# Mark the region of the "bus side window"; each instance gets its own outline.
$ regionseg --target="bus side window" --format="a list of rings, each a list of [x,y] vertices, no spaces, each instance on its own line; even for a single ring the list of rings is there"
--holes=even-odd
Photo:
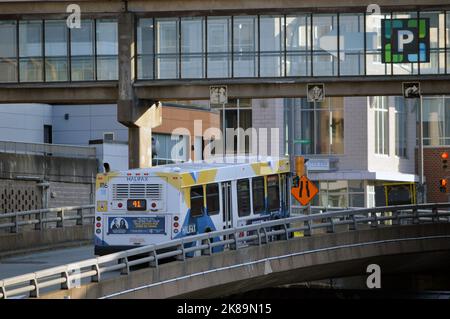
[[[191,205],[191,216],[194,217],[198,217],[203,215],[203,207],[204,201],[203,203],[204,198],[203,193],[203,187],[204,186],[200,185],[199,186],[195,186],[191,187],[190,191]]]
[[[238,208],[238,216],[240,217],[249,216],[251,211],[250,202],[250,196],[249,179],[243,179],[237,181],[237,186]]]
[[[207,211],[208,215],[214,215],[219,214],[220,210],[219,199],[219,187],[217,183],[213,183],[215,184],[210,184],[206,185],[206,189],[207,207]]]
[[[268,196],[268,207],[270,212],[277,211],[280,209],[280,205],[279,186],[279,179],[278,175],[271,175],[267,177],[267,181],[268,185],[267,184]]]
[[[253,206],[254,214],[259,214],[264,212],[265,210],[265,204],[264,183],[264,177],[262,176],[260,177],[254,177],[252,180],[253,202]]]

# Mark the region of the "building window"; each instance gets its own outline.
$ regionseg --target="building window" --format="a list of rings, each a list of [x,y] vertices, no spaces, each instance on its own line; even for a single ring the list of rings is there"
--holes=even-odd
[[[402,97],[395,97],[395,152],[396,156],[404,158],[407,156],[407,122],[406,118],[407,116],[405,99]]]
[[[60,81],[68,81],[68,54],[67,50],[68,34],[66,22],[65,20],[46,20],[45,25],[45,81],[49,82]]]
[[[351,42],[351,45],[346,46],[341,44],[339,49],[340,67],[339,75],[364,75],[364,36],[354,36],[355,34],[364,35],[364,15],[360,14],[341,14],[339,17],[339,34],[344,40],[343,44]]]
[[[179,136],[173,136],[169,134],[154,133],[151,137],[155,138],[158,144],[158,150],[157,154],[153,154],[153,165],[162,165],[185,161],[189,158],[189,154],[188,145],[189,137],[181,135]]]
[[[214,215],[219,214],[220,209],[219,202],[219,188],[218,183],[213,183],[215,184],[210,184],[206,185],[206,191],[207,207],[207,211],[208,215]]]
[[[375,154],[389,155],[389,116],[388,97],[377,96],[372,98],[372,105],[374,109],[375,127]]]
[[[450,145],[450,97],[440,96],[435,96],[431,97],[423,97],[423,104],[422,108],[423,112],[423,131],[424,145],[429,146],[445,146]],[[420,128],[420,123],[417,121],[417,128]]]
[[[310,35],[311,31],[311,15],[300,15],[296,16],[286,16],[286,76],[311,76],[311,39]]]
[[[207,61],[207,70],[208,78],[226,78],[231,77],[231,17],[208,17],[207,24],[207,50],[208,54]]]
[[[16,53],[17,43],[16,39],[17,37],[17,26],[16,21],[0,21],[0,82],[17,82],[17,51]]]
[[[154,62],[154,27],[152,18],[147,18],[145,19],[139,19],[137,30],[137,69],[138,79],[153,79]]]
[[[285,29],[283,16],[260,16],[260,77],[279,77],[284,75],[283,53],[284,51],[284,31]]]
[[[319,196],[319,201],[318,205],[322,207],[331,208],[363,207],[365,207],[365,184],[363,180],[340,180],[338,181],[319,181],[319,188],[320,189]]]
[[[344,117],[343,98],[326,98],[324,102],[316,103],[312,103],[304,99],[286,99],[287,103],[294,103],[295,115],[294,113],[295,123],[298,123],[294,129],[294,139],[300,142],[294,144],[294,153],[303,155],[316,154],[322,154],[327,155],[344,153]]]
[[[94,20],[84,19],[81,25],[81,28],[76,28],[70,29],[71,35],[71,77],[72,81],[89,81],[95,79],[94,72]]]
[[[116,20],[104,19],[102,20],[96,20],[96,50],[97,80],[118,80],[118,28]]]
[[[156,20],[156,77],[159,79],[174,79],[179,77],[179,27],[178,18],[161,18]]]
[[[249,180],[247,179],[237,180],[237,188],[238,216],[241,217],[249,216],[251,212],[250,199],[250,193]]]
[[[32,20],[28,21],[19,21],[19,56],[20,82],[43,82],[43,33],[42,20]]]
[[[194,217],[198,217],[203,215],[204,196],[203,187],[202,185],[198,185],[200,186],[195,186],[191,187],[190,191],[191,207],[191,216]]]
[[[265,204],[264,183],[264,177],[254,177],[252,180],[252,184],[253,204],[253,210],[254,214],[259,214],[264,212],[265,210]]]
[[[337,25],[337,15],[325,15],[319,14],[313,16],[312,42],[313,46],[313,76],[338,76],[338,68]],[[326,41],[326,50],[324,50],[324,37],[328,37],[330,40]]]
[[[201,78],[205,77],[205,60],[204,56],[205,48],[205,26],[204,18],[181,18],[181,78]]]
[[[234,77],[256,77],[258,74],[258,58],[257,54],[258,46],[258,21],[257,16],[247,16],[243,17],[239,16],[240,17],[234,17],[233,30],[233,71]]]

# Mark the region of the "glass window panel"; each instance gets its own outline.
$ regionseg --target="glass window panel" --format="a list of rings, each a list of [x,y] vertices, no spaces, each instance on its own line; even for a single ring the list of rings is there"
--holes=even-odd
[[[46,60],[45,58],[46,81],[68,81],[68,52],[67,54],[68,46],[68,29],[65,20],[45,20],[45,52]]]
[[[217,183],[213,183],[215,184],[210,184],[206,185],[207,208],[208,215],[215,215],[219,213],[220,212],[219,197],[219,187]]]
[[[253,208],[254,214],[259,214],[265,211],[265,205],[264,184],[264,177],[256,177],[252,179],[252,184],[253,204]]]
[[[204,61],[205,41],[204,29],[205,27],[204,17],[198,18],[181,18],[181,52],[182,56],[181,67],[181,76],[184,78],[203,78],[205,75]]]
[[[17,36],[16,30],[17,26],[15,21],[6,21],[0,21],[0,82],[17,82],[17,54],[16,50],[17,46],[16,36]]]
[[[365,207],[365,198],[364,194],[349,194],[349,207]]]
[[[103,19],[105,20],[97,20],[96,32],[97,48],[97,55],[118,55],[118,29],[116,20],[108,19],[109,20]]]
[[[382,52],[381,29],[381,19],[388,19],[392,16],[389,14],[385,14],[379,15],[371,14],[366,16],[366,69],[367,75],[387,75],[391,74],[391,64],[387,63],[386,64],[382,63]]]
[[[340,40],[340,75],[364,75],[364,16],[360,14],[343,14],[339,16]]]
[[[179,49],[178,28],[178,19],[168,18],[156,20],[156,71],[156,77],[159,79],[173,79],[178,78],[179,72],[179,60],[178,53]]]
[[[449,73],[450,73],[450,11],[447,11],[446,14],[446,28],[445,26],[446,32],[446,43],[447,53],[447,57],[446,62],[447,60],[447,66],[446,64],[447,69],[446,72]]]
[[[287,76],[311,76],[311,20],[310,15],[300,15],[298,16],[286,16],[286,40],[287,60],[286,62]]]
[[[98,56],[97,59],[97,80],[117,80],[118,78],[118,57],[116,56]]]
[[[407,135],[406,106],[404,97],[395,97],[395,154],[400,157],[406,157]]]
[[[312,41],[313,45],[313,76],[336,76],[337,74],[338,53],[337,48],[337,15],[313,15],[313,37]]]
[[[267,177],[267,192],[268,209],[270,212],[277,211],[280,209],[280,205],[279,186],[279,176],[277,175],[272,175]]]
[[[191,216],[194,217],[198,217],[203,215],[204,196],[203,187],[202,185],[198,185],[200,186],[195,186],[191,187],[190,191],[191,205]]]
[[[207,59],[208,71],[208,78],[224,78],[231,77],[231,17],[208,17],[207,24],[207,49],[208,55]]]
[[[437,74],[445,72],[445,30],[444,25],[445,21],[445,17],[444,13],[436,12],[420,12],[420,18],[430,18],[430,63],[420,63],[420,70],[421,74]]]
[[[284,49],[284,17],[280,16],[260,16],[260,59],[260,75],[265,77],[276,76],[276,77],[284,75],[284,67],[283,63]]]
[[[111,19],[97,20],[96,32],[97,48],[97,80],[118,80],[118,60],[117,56],[118,52],[118,35],[117,22]]]
[[[89,56],[94,54],[94,47],[93,43],[94,37],[93,32],[93,20],[83,20],[83,23],[81,24],[81,28],[76,28],[70,29],[71,33],[71,56]]]
[[[42,38],[42,20],[31,20],[29,21],[19,21],[19,40],[20,72],[20,78],[21,82],[39,82],[43,81],[43,64],[42,51],[43,47]]]
[[[233,34],[233,39],[234,63],[233,67],[234,73],[234,77],[253,77],[257,76],[258,68],[257,50],[258,48],[258,33],[257,16],[246,16],[244,17],[234,17]]]
[[[375,153],[380,154],[389,155],[389,117],[388,98],[386,97],[377,96],[372,98],[373,108],[374,108],[375,130]]]
[[[250,199],[250,195],[249,180],[247,179],[237,180],[237,186],[238,208],[238,216],[240,217],[249,216],[251,212]]]
[[[153,79],[153,52],[154,48],[153,37],[154,32],[153,28],[153,19],[149,18],[150,19],[139,19],[137,31],[137,49],[138,59],[137,64],[138,79]]]
[[[94,29],[93,20],[85,19],[81,25],[81,28],[76,28],[70,29],[71,35],[71,73],[72,81],[83,81],[94,80]]]

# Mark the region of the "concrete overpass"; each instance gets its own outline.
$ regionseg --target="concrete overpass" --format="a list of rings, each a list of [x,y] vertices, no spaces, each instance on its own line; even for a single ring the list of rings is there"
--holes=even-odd
[[[0,280],[1,297],[12,297],[30,292],[32,296],[44,298],[127,298],[217,297],[264,287],[272,287],[284,284],[348,276],[366,275],[367,266],[374,263],[379,264],[383,274],[415,273],[421,271],[447,270],[450,264],[450,242],[449,203],[362,209],[301,216],[204,234],[91,259]],[[179,260],[161,264],[160,259],[174,257]],[[224,247],[226,251],[213,253],[214,247]],[[302,231],[306,237],[294,237],[290,235]],[[218,241],[223,236],[228,239]],[[198,256],[188,258],[193,253]]]
[[[450,266],[450,224],[436,224],[435,225],[405,226],[362,230],[349,233],[326,234],[315,237],[294,239],[286,242],[271,243],[264,247],[254,247],[196,258],[160,265],[158,269],[151,268],[134,272],[127,276],[113,278],[103,282],[87,284],[80,287],[42,295],[42,298],[104,298],[217,298],[252,290],[292,283],[360,275],[367,275],[366,269],[369,264],[379,264],[383,274],[396,274],[438,269],[445,270]]]

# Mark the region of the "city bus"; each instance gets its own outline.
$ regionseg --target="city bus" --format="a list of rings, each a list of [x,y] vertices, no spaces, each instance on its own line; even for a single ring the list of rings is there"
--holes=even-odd
[[[95,255],[102,255],[141,246],[148,245],[192,235],[246,225],[272,219],[289,217],[289,177],[290,171],[289,160],[284,158],[270,159],[235,158],[231,160],[225,158],[223,163],[191,162],[158,166],[146,169],[133,169],[117,172],[112,171],[98,174],[96,178],[95,221]]]

